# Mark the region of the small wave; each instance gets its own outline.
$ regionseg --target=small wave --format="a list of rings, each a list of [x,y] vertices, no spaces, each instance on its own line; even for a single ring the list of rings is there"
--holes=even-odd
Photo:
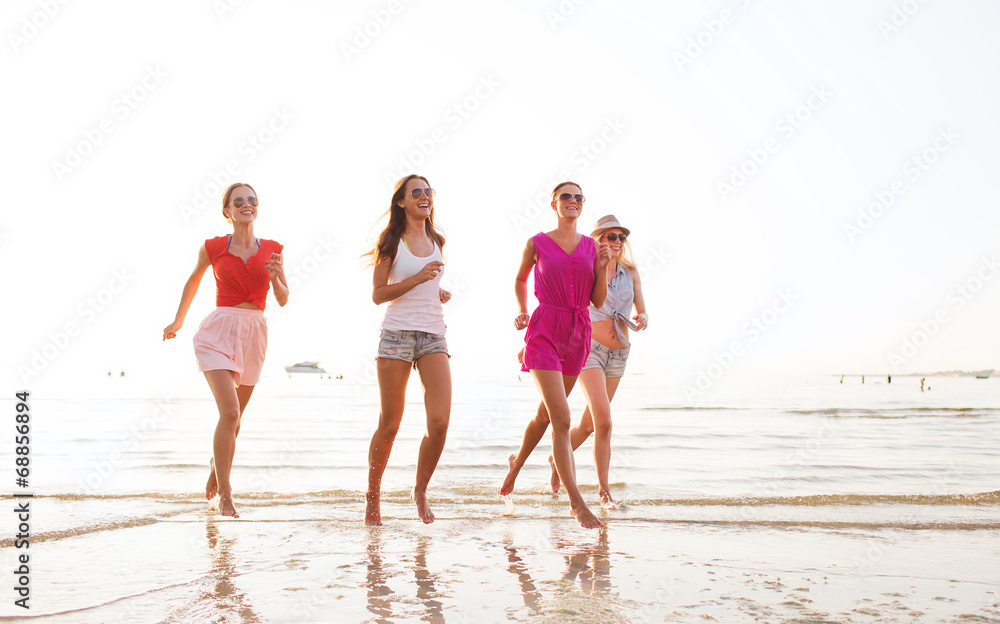
[[[863,408],[837,408],[803,409],[786,410],[785,413],[800,415],[818,415],[840,417],[895,419],[912,417],[917,418],[970,418],[988,416],[994,416],[1000,413],[1000,409],[990,408],[950,407],[909,407],[907,408],[881,408],[877,409]]]
[[[663,411],[712,411],[716,410],[729,411],[738,411],[752,409],[748,407],[709,406],[648,406],[637,408],[640,410]]]
[[[675,506],[722,506],[735,507],[792,506],[801,507],[885,505],[978,506],[1000,505],[1000,491],[965,494],[820,494],[796,496],[748,496],[665,498],[629,495],[628,504],[656,507]],[[338,503],[362,501],[366,493],[360,490],[337,489],[306,492],[242,492],[237,496],[242,503],[257,506],[267,506],[273,504],[302,504],[319,502]],[[92,495],[56,494],[35,497],[69,501],[100,501],[141,499],[165,502],[205,504],[202,494],[152,492]],[[499,498],[498,486],[490,485],[440,488],[433,498],[443,504],[492,502]],[[554,496],[548,486],[537,486],[529,488],[518,488],[514,496],[550,498]],[[382,491],[382,499],[386,501],[409,501],[411,491],[407,489]],[[597,493],[598,486],[590,484],[581,484],[580,488],[583,493]],[[620,490],[628,487],[626,483],[615,482],[610,487]]]
[[[31,539],[32,543],[65,538],[112,530],[138,527],[155,524],[164,519],[185,513],[189,510],[176,510],[159,514],[155,517],[127,518],[115,521],[51,531],[32,534]],[[5,538],[0,540],[0,548],[13,546],[16,538]]]
[[[742,507],[747,506],[855,506],[879,504],[978,506],[1000,504],[1000,491],[969,494],[923,495],[833,494],[781,497],[729,497],[707,498],[665,499],[650,498],[646,499],[629,498],[627,502],[631,505],[720,506]]]

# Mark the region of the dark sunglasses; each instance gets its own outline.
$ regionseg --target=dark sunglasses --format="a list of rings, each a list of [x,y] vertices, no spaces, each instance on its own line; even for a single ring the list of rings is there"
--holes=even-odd
[[[611,242],[620,241],[624,243],[627,239],[627,235],[623,233],[619,234],[615,233],[609,233],[605,235],[607,240]]]
[[[430,198],[434,196],[436,192],[433,188],[426,188],[428,189],[420,188],[416,188],[411,191],[411,196],[416,199],[420,197],[425,194]]]
[[[585,197],[581,194],[575,194],[563,193],[558,196],[559,200],[565,201],[569,201],[574,198],[576,201],[581,203],[585,201]]]
[[[254,207],[258,206],[258,200],[255,196],[251,196],[245,200],[242,198],[237,198],[232,201],[233,206],[237,208],[242,207],[245,203],[249,203],[250,205]]]

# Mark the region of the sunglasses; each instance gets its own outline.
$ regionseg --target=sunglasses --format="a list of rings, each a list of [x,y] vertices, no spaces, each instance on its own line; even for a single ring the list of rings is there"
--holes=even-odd
[[[415,199],[420,197],[425,194],[430,198],[434,196],[436,192],[433,188],[426,188],[428,189],[420,188],[416,188],[411,191],[411,196]]]
[[[577,202],[585,202],[585,197],[581,194],[577,194],[563,193],[558,196],[557,200],[558,199],[564,201],[569,201],[574,198]]]
[[[627,235],[623,233],[619,234],[615,233],[609,233],[605,235],[607,240],[611,242],[620,241],[624,243],[627,239]]]
[[[258,199],[254,195],[244,200],[244,198],[237,198],[232,201],[233,206],[236,208],[240,208],[246,203],[254,207],[258,206]]]

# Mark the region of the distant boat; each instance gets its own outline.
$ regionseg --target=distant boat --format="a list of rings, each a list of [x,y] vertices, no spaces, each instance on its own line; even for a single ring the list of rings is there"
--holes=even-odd
[[[989,375],[976,375],[976,378],[979,379],[987,379],[991,376]]]
[[[300,362],[293,365],[284,367],[287,373],[316,373],[321,374],[328,373],[320,366],[318,361],[303,361],[305,362]]]

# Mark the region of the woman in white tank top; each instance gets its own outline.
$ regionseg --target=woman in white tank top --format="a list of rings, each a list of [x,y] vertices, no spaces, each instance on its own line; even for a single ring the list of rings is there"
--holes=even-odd
[[[424,389],[427,428],[419,449],[415,486],[411,494],[421,520],[425,523],[433,522],[434,516],[427,503],[426,489],[444,447],[450,415],[451,399],[451,378],[442,307],[451,295],[439,287],[444,265],[442,253],[444,237],[434,224],[433,190],[424,176],[410,175],[400,180],[395,186],[389,210],[389,223],[379,236],[378,243],[368,254],[374,267],[373,300],[377,305],[388,302],[376,361],[380,398],[379,423],[370,443],[368,483],[365,524],[381,525],[380,499],[381,481],[403,414],[406,387],[411,367],[419,372]]]

